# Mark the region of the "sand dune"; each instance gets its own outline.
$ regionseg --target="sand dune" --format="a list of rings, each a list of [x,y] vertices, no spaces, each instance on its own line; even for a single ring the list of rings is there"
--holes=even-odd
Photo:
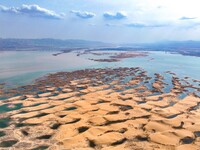
[[[0,123],[6,122],[5,126],[0,125],[0,149],[31,149],[70,150],[74,149],[79,150],[93,150],[91,149],[114,150],[156,150],[160,149],[173,150],[183,150],[185,149],[196,150],[200,149],[200,108],[199,110],[200,98],[195,93],[200,89],[197,85],[192,92],[186,92],[186,96],[182,99],[178,98],[187,87],[179,83],[180,79],[172,77],[173,85],[169,93],[165,92],[164,88],[169,86],[161,75],[155,74],[155,82],[150,82],[151,78],[146,75],[140,68],[119,68],[117,69],[96,69],[53,74],[39,80],[33,85],[23,87],[23,95],[14,97],[12,96],[19,92],[19,89],[14,89],[4,94],[11,97],[5,101],[1,101],[1,107],[5,103],[16,107],[17,103],[22,105],[19,109],[6,111],[0,117]],[[34,87],[35,91],[29,91]]]

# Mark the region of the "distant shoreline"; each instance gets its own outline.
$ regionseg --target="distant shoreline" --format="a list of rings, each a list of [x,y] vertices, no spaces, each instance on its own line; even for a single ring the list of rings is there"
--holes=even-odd
[[[37,50],[23,50],[25,49],[21,50],[0,50],[0,54],[2,52],[8,52],[17,51],[15,52],[20,51],[20,52],[23,51],[45,51],[56,52],[51,55],[55,56],[62,55],[62,54],[67,53],[74,51],[80,50],[85,51],[85,50],[88,51],[100,51],[101,49],[102,53],[104,51],[110,52],[115,51],[124,51],[128,52],[126,51],[133,52],[144,52],[142,51],[149,52],[154,51],[167,52],[173,54],[180,54],[184,56],[189,56],[200,57],[200,49],[198,54],[197,52],[196,54],[196,50],[195,52],[191,51],[179,51],[163,50],[155,50],[151,49],[153,50],[145,49],[139,49],[129,48],[125,49],[121,48],[123,49],[118,48],[116,49],[117,48],[110,49],[109,47],[107,51],[105,47],[102,51],[101,47],[99,50],[98,48],[94,49],[78,48],[71,48],[67,50],[47,50],[45,49],[41,50],[43,49]]]
[[[47,38],[45,39],[15,39],[9,38],[11,39],[4,39],[0,38],[0,52],[3,51],[55,51],[59,51],[59,53],[53,54],[56,56],[62,54],[60,53],[64,53],[75,50],[105,50],[109,51],[113,50],[118,51],[118,50],[125,51],[164,51],[173,53],[177,53],[188,56],[193,56],[200,57],[200,41],[169,41],[150,43],[146,43],[124,44],[118,44],[106,43],[98,41],[92,41],[73,39],[64,40]]]

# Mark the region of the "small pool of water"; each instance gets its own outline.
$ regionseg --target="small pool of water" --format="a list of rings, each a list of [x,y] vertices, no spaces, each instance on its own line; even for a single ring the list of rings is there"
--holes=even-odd
[[[0,114],[3,113],[11,111],[20,109],[21,107],[22,109],[22,104],[20,103],[18,104],[5,104],[0,106]]]

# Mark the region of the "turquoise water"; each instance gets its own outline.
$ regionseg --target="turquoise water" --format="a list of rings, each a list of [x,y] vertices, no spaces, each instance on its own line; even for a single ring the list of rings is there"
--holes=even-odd
[[[76,52],[65,53],[57,56],[51,55],[56,52],[44,51],[16,51],[12,52],[0,52],[0,83],[2,82],[6,83],[8,87],[11,87],[21,85],[28,84],[32,82],[37,78],[49,73],[61,71],[70,71],[80,69],[92,68],[111,67],[113,68],[118,67],[140,67],[147,71],[148,75],[152,76],[155,73],[159,73],[167,77],[165,71],[170,71],[176,73],[178,77],[183,77],[187,76],[196,79],[200,80],[200,58],[192,56],[183,56],[179,54],[173,54],[162,52],[150,52],[149,56],[147,57],[128,58],[123,60],[119,62],[97,62],[87,59],[89,58],[94,59],[101,58],[105,58],[109,57],[105,55],[104,56],[100,56],[88,54],[77,56]]]

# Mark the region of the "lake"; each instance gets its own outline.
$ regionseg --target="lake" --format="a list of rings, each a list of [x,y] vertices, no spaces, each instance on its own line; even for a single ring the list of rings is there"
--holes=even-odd
[[[94,68],[102,68],[109,67],[113,68],[122,67],[140,67],[147,71],[148,75],[152,75],[155,73],[159,73],[165,76],[166,75],[165,71],[170,71],[176,73],[178,77],[183,77],[187,76],[195,79],[200,80],[200,58],[192,56],[185,56],[178,54],[172,54],[164,52],[159,52],[153,51],[148,53],[150,54],[146,57],[129,58],[123,59],[119,62],[98,62],[88,59],[95,58],[106,58],[110,55],[100,55],[86,54],[77,56],[77,51],[62,54],[57,56],[52,56],[57,52],[51,51],[4,51],[0,53],[0,82],[6,83],[7,87],[11,87],[28,84],[33,82],[37,78],[42,76],[46,74],[61,71],[69,71],[81,69]]]

